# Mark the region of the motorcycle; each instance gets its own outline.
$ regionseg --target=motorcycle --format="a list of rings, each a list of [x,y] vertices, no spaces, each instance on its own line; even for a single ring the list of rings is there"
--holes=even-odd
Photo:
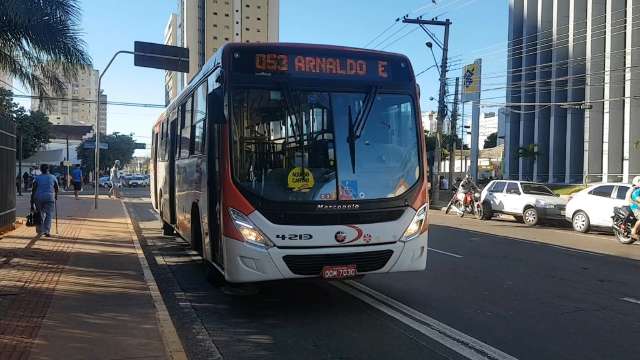
[[[458,192],[454,186],[453,190],[453,194],[445,210],[446,215],[450,212],[451,208],[455,208],[458,212],[458,216],[463,217],[466,213],[475,215],[477,219],[482,219],[484,210],[480,202],[480,192],[476,192],[468,191],[466,193]]]
[[[624,206],[620,207],[614,207],[614,215],[612,216],[613,222],[612,229],[616,238],[620,242],[624,244],[633,244],[636,240],[631,236],[631,232],[637,220],[632,212],[628,206]]]

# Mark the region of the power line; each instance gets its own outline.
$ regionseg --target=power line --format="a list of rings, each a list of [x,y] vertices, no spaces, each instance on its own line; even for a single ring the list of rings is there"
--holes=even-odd
[[[14,97],[18,98],[39,99],[37,100],[53,101],[74,102],[92,104],[94,104],[98,101],[94,100],[81,98],[74,99],[72,98],[56,97],[50,97],[44,96],[44,97],[33,95],[15,95],[14,93]],[[150,108],[155,108],[164,109],[165,105],[158,104],[142,103],[127,102],[117,101],[107,101],[106,105],[123,106],[135,107]],[[106,103],[102,101],[99,103],[103,104]]]

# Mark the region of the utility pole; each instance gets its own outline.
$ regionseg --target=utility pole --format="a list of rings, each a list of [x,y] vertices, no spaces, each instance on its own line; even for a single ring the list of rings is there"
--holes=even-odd
[[[446,78],[448,62],[448,48],[450,20],[441,21],[433,19],[431,20],[425,20],[420,17],[413,19],[405,17],[402,21],[409,24],[418,24],[427,34],[442,50],[442,58],[441,62],[439,95],[437,120],[436,147],[434,157],[434,170],[432,176],[432,190],[435,184],[435,189],[432,193],[434,202],[439,200],[439,181],[441,161],[442,141],[442,125],[447,113],[447,109],[445,101],[447,87],[446,86]],[[426,27],[427,25],[444,26],[444,41],[440,42],[430,30]]]
[[[452,186],[453,182],[453,175],[455,171],[455,156],[457,133],[457,126],[458,108],[459,86],[459,77],[456,77],[455,82],[455,90],[452,110],[451,119],[450,141],[449,148],[449,177],[448,175],[449,186]]]

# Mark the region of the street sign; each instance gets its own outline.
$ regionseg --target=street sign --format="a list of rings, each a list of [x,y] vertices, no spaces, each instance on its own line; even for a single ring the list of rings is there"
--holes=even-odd
[[[146,42],[136,41],[134,43],[134,65],[137,66],[161,69],[170,71],[187,72],[189,71],[189,53],[187,48]]]
[[[83,144],[83,148],[86,149],[95,149],[95,142],[84,142]],[[100,144],[100,148],[101,150],[105,150],[108,149],[108,143],[105,143],[101,142]]]
[[[146,149],[146,144],[144,143],[135,143],[134,148],[135,149]]]

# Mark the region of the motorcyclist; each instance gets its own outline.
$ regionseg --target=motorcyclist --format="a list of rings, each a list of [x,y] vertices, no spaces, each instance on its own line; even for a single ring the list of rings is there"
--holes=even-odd
[[[640,176],[636,176],[632,181],[632,188],[630,192],[629,200],[630,204],[630,208],[636,218],[636,222],[631,232],[631,236],[638,241],[640,238],[639,229],[640,231]]]
[[[478,187],[476,185],[469,174],[468,173],[460,183],[458,187],[458,192],[464,194],[468,192],[475,192],[479,191]]]

